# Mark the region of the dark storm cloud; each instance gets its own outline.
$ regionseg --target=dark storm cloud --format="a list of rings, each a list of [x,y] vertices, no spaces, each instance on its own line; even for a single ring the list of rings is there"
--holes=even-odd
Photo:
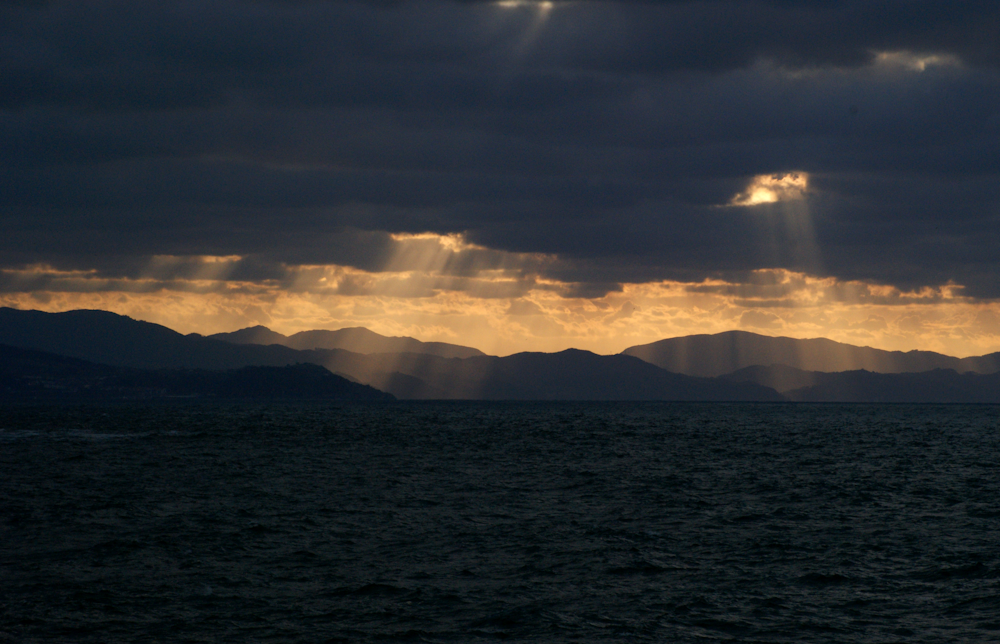
[[[719,2],[563,2],[505,7],[483,2],[56,2],[4,5],[0,16],[0,265],[92,269],[111,280],[148,274],[152,256],[238,255],[245,258],[226,279],[283,280],[283,265],[339,263],[377,271],[393,256],[389,232],[465,233],[471,241],[499,250],[559,254],[560,261],[532,267],[586,295],[617,289],[621,282],[745,275],[754,268],[779,267],[913,288],[955,282],[977,297],[1000,297],[1000,70],[1000,6],[992,2]],[[755,174],[810,172],[811,185],[804,202],[739,208],[725,205]]]

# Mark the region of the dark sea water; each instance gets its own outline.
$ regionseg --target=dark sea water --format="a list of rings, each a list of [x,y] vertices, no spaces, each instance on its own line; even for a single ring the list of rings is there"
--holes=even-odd
[[[485,642],[498,640],[552,642],[991,642],[1000,640],[1000,410],[990,406],[922,406],[678,404],[419,404],[343,405],[294,404],[0,407],[0,642]]]

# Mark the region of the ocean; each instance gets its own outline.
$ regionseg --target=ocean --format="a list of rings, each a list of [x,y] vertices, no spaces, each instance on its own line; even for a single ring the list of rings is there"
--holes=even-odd
[[[0,642],[636,642],[994,642],[1000,635],[1000,406],[613,403],[419,403],[341,404],[292,402],[267,404],[128,404],[0,407]]]

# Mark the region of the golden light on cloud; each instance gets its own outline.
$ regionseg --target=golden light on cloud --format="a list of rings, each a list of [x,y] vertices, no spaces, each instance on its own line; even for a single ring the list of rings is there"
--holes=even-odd
[[[715,279],[690,284],[670,281],[622,285],[622,289],[595,297],[574,297],[568,284],[500,269],[458,276],[412,270],[401,272],[371,272],[344,266],[290,267],[287,282],[199,281],[101,278],[91,273],[46,273],[46,267],[0,272],[8,290],[0,293],[0,306],[57,311],[85,308],[108,310],[168,326],[178,331],[208,334],[261,324],[281,333],[362,326],[381,334],[465,344],[499,356],[522,351],[555,351],[573,347],[607,354],[667,337],[741,329],[764,334],[803,338],[824,337],[852,344],[894,350],[927,349],[958,356],[979,355],[1000,350],[1000,302],[979,302],[963,297],[961,288],[954,285],[903,292],[891,286],[813,276],[786,270],[759,270],[741,284]],[[438,246],[437,238],[421,235],[400,240]],[[454,248],[476,247],[453,237]],[[17,290],[20,283],[33,290]]]
[[[432,242],[448,250],[455,252],[475,248],[481,249],[485,247],[475,245],[467,241],[463,235],[453,233],[444,235],[426,232],[424,233],[393,233],[388,236],[394,241],[400,243],[425,242]]]
[[[961,67],[961,61],[957,56],[950,54],[924,54],[906,51],[894,51],[890,52],[877,52],[874,63],[876,66],[902,68],[912,71],[923,72],[932,67]]]
[[[513,9],[525,7],[536,9],[540,13],[548,13],[554,8],[554,2],[545,0],[498,0],[495,4],[500,7],[507,9]]]
[[[233,271],[237,263],[244,258],[238,255],[223,256],[205,255],[186,256],[164,255],[155,255],[149,261],[144,272],[144,276],[153,279],[162,278],[166,275],[173,275],[197,281],[217,281],[226,279]]]
[[[753,178],[744,191],[734,196],[728,204],[735,206],[751,206],[782,201],[802,200],[808,187],[808,174],[804,172],[793,172],[764,175],[758,175]]]

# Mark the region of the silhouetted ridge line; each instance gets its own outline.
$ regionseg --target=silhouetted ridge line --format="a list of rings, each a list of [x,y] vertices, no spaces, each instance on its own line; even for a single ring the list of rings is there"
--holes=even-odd
[[[621,353],[640,358],[669,371],[699,376],[719,376],[751,366],[780,364],[807,371],[834,372],[865,369],[869,371],[885,373],[920,372],[941,368],[963,372],[992,373],[1000,371],[1000,353],[961,359],[929,351],[888,351],[845,344],[822,338],[802,340],[784,337],[770,337],[742,331],[731,331],[712,335],[697,335],[666,339],[649,344],[630,347]]]
[[[905,379],[855,369],[843,374],[828,374],[781,364],[742,366],[722,378],[698,377],[671,372],[631,354],[605,356],[574,349],[553,353],[528,352],[505,356],[446,357],[425,352],[388,352],[365,354],[342,349],[296,350],[282,345],[237,344],[194,335],[184,336],[164,327],[101,311],[54,313],[0,309],[0,343],[123,368],[230,371],[246,367],[258,368],[257,377],[264,378],[264,367],[286,367],[298,364],[319,365],[334,373],[405,399],[568,400],[771,401],[800,400],[926,402],[991,402],[998,385],[993,377],[932,370],[894,374]],[[844,361],[856,355],[927,360],[947,359],[962,364],[992,365],[1000,354],[960,360],[927,352],[884,352],[821,340],[803,341],[733,332],[716,336],[694,336],[666,341],[668,348],[679,346],[704,351],[688,354],[688,362],[704,370],[716,370],[751,359],[772,359],[758,350],[772,345],[787,349],[777,357],[795,357],[799,363],[824,357],[833,346]],[[286,381],[310,372],[311,366],[282,372]],[[265,338],[266,328],[243,330]]]
[[[104,312],[46,313],[5,309],[0,312],[0,342],[118,366],[150,368],[233,369],[248,366],[283,366],[298,363],[317,364],[402,398],[437,399],[634,400],[782,400],[776,391],[751,383],[737,383],[693,378],[668,372],[629,356],[601,356],[585,351],[570,350],[555,354],[527,353],[501,358],[483,355],[461,358],[411,352],[361,354],[341,349],[316,349],[299,351],[280,345],[235,344],[198,336],[184,336],[160,326]]]
[[[440,342],[425,342],[408,337],[389,337],[378,334],[362,327],[354,327],[337,330],[319,330],[303,331],[286,337],[263,326],[255,326],[228,333],[221,333],[208,336],[209,338],[240,344],[276,344],[299,350],[324,349],[343,349],[362,354],[410,352],[430,354],[448,358],[456,357],[461,358],[486,355],[478,349]]]
[[[728,383],[720,380],[696,378],[671,373],[629,356],[602,356],[586,351],[572,349],[557,353],[522,353],[504,357],[482,356],[460,359],[413,353],[367,355],[376,370],[386,371],[390,369],[419,378],[446,398],[500,400],[738,400],[778,401],[783,399],[774,390],[751,383]]]
[[[353,382],[315,364],[299,364],[281,367],[251,366],[233,370],[219,371],[200,369],[143,369],[105,365],[35,350],[0,345],[0,398],[23,401],[62,399],[150,399],[183,396],[227,398],[301,398],[307,399],[377,401],[392,400],[393,396],[366,385]]]
[[[933,403],[1000,403],[1000,372],[991,374],[959,373],[949,369],[936,369],[923,372],[912,372],[885,374],[862,370],[831,373],[804,371],[781,365],[747,367],[719,378],[736,382],[753,382],[775,389],[792,401],[814,402]]]
[[[163,326],[103,311],[79,310],[60,313],[51,313],[0,308],[0,343],[28,349],[35,349],[110,365],[143,368],[184,368],[229,369],[258,365],[282,366],[303,362],[294,350],[280,346],[242,346],[195,336],[185,336]]]

